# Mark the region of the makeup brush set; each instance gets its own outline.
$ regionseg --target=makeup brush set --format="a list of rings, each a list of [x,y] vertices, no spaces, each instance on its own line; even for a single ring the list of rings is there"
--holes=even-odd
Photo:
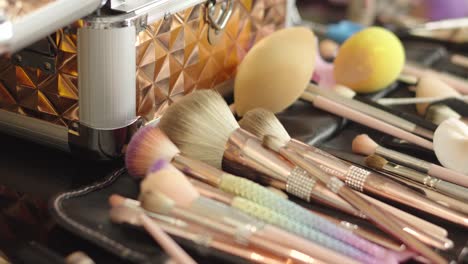
[[[402,32],[377,26],[347,27],[353,32],[337,37],[335,29],[314,23],[304,23],[284,28],[292,6],[289,1],[185,1],[179,5],[174,1],[132,1],[123,4],[118,1],[80,1],[80,14],[63,1],[43,1],[35,7],[25,5],[24,13],[6,13],[12,36],[0,40],[0,51],[10,53],[0,63],[0,125],[8,132],[96,159],[113,159],[124,156],[125,166],[93,185],[59,195],[51,202],[51,212],[61,226],[130,262],[221,263],[443,263],[467,261],[463,249],[468,240],[468,135],[468,81],[465,75],[446,72],[439,62],[448,58],[453,67],[466,69],[466,57],[425,44],[429,51],[423,58],[413,55],[421,51],[401,41]],[[22,26],[33,25],[34,16],[44,16],[62,9],[61,23],[37,25],[37,37],[20,34]],[[404,29],[408,34],[447,24],[425,23]],[[51,31],[57,32],[39,42],[20,50]]]

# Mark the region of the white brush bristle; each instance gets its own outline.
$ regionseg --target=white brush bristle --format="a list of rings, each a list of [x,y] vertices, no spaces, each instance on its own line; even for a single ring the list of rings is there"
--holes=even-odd
[[[198,192],[189,181],[185,175],[170,164],[168,164],[166,168],[163,168],[155,172],[149,173],[146,177],[141,183],[140,188],[141,193],[149,191],[153,191],[157,190],[164,194],[173,200],[179,205],[183,207],[189,207],[193,201],[200,197]]]
[[[221,168],[225,146],[232,132],[239,127],[234,117],[225,101],[216,91],[210,90],[197,90],[190,94],[183,97],[169,107],[161,119],[159,126],[180,149],[183,154],[189,157],[202,161],[218,168]]]
[[[427,108],[426,113],[425,119],[428,120],[437,125],[439,125],[444,121],[451,118],[458,119],[462,118],[461,117],[458,113],[451,108],[447,106],[442,104],[438,105],[437,104],[431,106]]]
[[[356,97],[356,92],[350,88],[347,87],[342,85],[341,85],[338,84],[333,87],[333,91],[342,96],[348,98],[354,98],[355,95]]]
[[[268,148],[276,152],[279,152],[280,149],[285,146],[285,142],[282,140],[274,136],[270,135],[265,135],[263,139],[263,145]]]
[[[273,135],[283,140],[288,141],[291,139],[288,133],[284,127],[277,118],[274,113],[265,109],[261,108],[255,108],[255,109],[248,111],[239,122],[239,125],[244,129],[248,131],[261,139],[266,135]]]
[[[148,126],[141,129],[134,135],[127,148],[125,160],[127,169],[131,175],[140,176],[145,175],[156,160],[164,159],[169,161],[173,159],[180,151],[160,129]]]
[[[355,137],[355,138],[352,142],[352,151],[355,153],[366,155],[370,155],[374,154],[375,149],[378,147],[378,144],[374,141],[366,134],[362,134]]]
[[[139,199],[141,203],[141,207],[149,211],[161,214],[168,214],[171,212],[175,205],[175,201],[173,200],[168,196],[161,192],[154,190],[156,191],[147,191],[140,193]]]

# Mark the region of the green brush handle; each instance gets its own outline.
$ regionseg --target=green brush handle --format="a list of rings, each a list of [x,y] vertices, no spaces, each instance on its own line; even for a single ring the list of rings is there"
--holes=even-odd
[[[219,188],[224,191],[244,198],[269,209],[274,212],[287,218],[292,219],[296,222],[311,229],[321,232],[329,236],[346,243],[360,250],[378,258],[384,258],[387,254],[387,250],[372,243],[353,234],[349,231],[337,226],[321,217],[284,198],[283,198],[260,185],[247,179],[225,173],[221,178]]]
[[[235,197],[232,202],[231,206],[244,212],[249,215],[257,218],[265,222],[279,227],[323,246],[366,263],[377,263],[375,258],[347,244],[326,235],[320,232],[293,221],[287,217],[241,197]]]

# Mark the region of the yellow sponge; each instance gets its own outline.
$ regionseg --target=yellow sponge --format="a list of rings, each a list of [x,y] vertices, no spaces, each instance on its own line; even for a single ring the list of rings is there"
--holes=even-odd
[[[405,55],[403,46],[397,36],[391,32],[383,28],[377,27],[369,27],[357,33],[348,39],[340,48],[334,63],[334,76],[337,83],[347,86],[360,93],[368,93],[375,92],[384,88],[396,80],[403,68],[405,61]]]

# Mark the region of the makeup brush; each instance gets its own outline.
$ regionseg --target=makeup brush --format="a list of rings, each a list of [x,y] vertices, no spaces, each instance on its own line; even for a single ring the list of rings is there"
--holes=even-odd
[[[382,111],[389,113],[393,116],[395,116],[408,121],[408,130],[402,127],[401,128],[406,130],[412,133],[413,127],[416,129],[419,127],[423,128],[424,133],[419,133],[419,135],[427,138],[432,139],[433,133],[437,127],[436,125],[428,121],[417,115],[394,108],[391,108],[372,100],[362,96],[357,95],[354,91],[347,87],[340,85],[336,85],[333,90],[340,95],[349,98],[351,98],[364,104],[379,109]],[[377,118],[379,116],[373,116]]]
[[[351,186],[359,187],[360,191],[364,190],[365,186],[374,183],[371,181],[368,183],[357,178],[358,175],[371,175],[373,173],[347,163],[318,148],[306,144],[291,138],[287,131],[273,113],[264,109],[258,108],[246,113],[239,123],[242,127],[262,139],[267,135],[273,135],[287,142],[287,146],[293,149],[301,149],[307,151],[303,156],[320,164],[322,169],[327,172],[334,172],[338,175],[346,175],[345,183]],[[392,211],[394,216],[403,220],[407,223],[412,223],[412,226],[422,226],[432,233],[440,234],[440,236],[446,236],[446,231],[437,226],[418,218],[408,218],[406,213],[396,208],[390,209],[393,207],[386,206],[385,211]],[[375,188],[379,189],[380,185]],[[375,193],[381,193],[379,191]]]
[[[455,98],[463,101],[468,101],[468,95],[466,96],[447,96],[425,97],[421,97],[389,98],[382,98],[377,100],[377,103],[383,105],[404,105],[413,104],[434,103],[445,100],[449,98]]]
[[[390,135],[397,137],[431,150],[433,149],[432,142],[410,133],[406,131],[382,121],[343,105],[333,100],[323,96],[315,92],[311,92],[314,88],[318,92],[320,88],[310,85],[306,92],[304,92],[301,98],[310,102],[316,107],[339,116],[343,117]]]
[[[366,214],[375,224],[387,232],[391,234],[403,242],[409,247],[435,263],[447,263],[447,261],[417,239],[403,231],[395,220],[384,212],[356,194],[341,181],[337,178],[324,173],[321,169],[308,162],[293,150],[287,148],[285,142],[273,136],[265,136],[263,141],[265,146],[281,154],[282,156],[301,167],[313,175],[326,184],[326,186],[349,202],[359,210]]]
[[[442,172],[449,171],[453,174],[454,172],[433,164],[384,148],[379,145],[366,135],[359,135],[353,140],[352,147],[353,152],[360,154],[367,155],[377,154],[402,165],[416,169],[420,171],[424,171],[430,175],[436,177],[433,174],[435,167],[437,172]],[[421,197],[418,193],[418,198],[406,197],[408,200],[412,200],[412,203],[405,203],[407,205],[417,209],[466,227],[468,226],[468,218],[464,215],[449,209],[439,204]],[[448,177],[444,174],[446,181]],[[442,171],[438,168],[442,168]]]
[[[386,176],[391,178],[405,185],[410,186],[422,193],[425,197],[453,210],[466,214],[468,214],[468,204],[465,203],[463,199],[452,198],[454,196],[449,196],[435,190],[433,186],[437,185],[438,180],[419,172],[415,170],[392,163],[377,155],[373,155],[366,157],[365,161],[367,165],[379,171],[386,172]],[[419,182],[420,176],[426,177],[426,180],[422,183]],[[463,188],[463,187],[456,185],[454,186]],[[412,180],[413,177],[416,180]]]
[[[112,222],[119,223],[125,223],[136,226],[141,226],[141,223],[138,218],[139,214],[144,213],[150,216],[153,221],[157,222],[163,230],[172,235],[186,239],[208,250],[211,248],[254,262],[252,263],[271,264],[287,264],[289,260],[285,260],[283,261],[276,257],[256,249],[247,248],[246,246],[237,245],[228,241],[224,236],[206,232],[206,230],[201,230],[196,224],[185,222],[179,219],[173,218],[163,215],[157,215],[156,219],[151,217],[156,215],[155,213],[149,212],[141,208],[138,201],[132,200],[138,203],[136,207],[119,204],[113,204],[110,213],[110,218]],[[124,203],[130,199],[119,196],[119,202]],[[174,225],[175,221],[179,223],[183,222],[184,226]],[[161,217],[169,219],[167,222],[159,220]]]
[[[329,248],[365,262],[372,262],[372,257],[338,240],[336,240],[322,233],[315,230],[305,230],[294,222],[268,209],[239,197],[231,199],[228,204],[235,208],[240,208],[245,212],[261,218],[261,220],[267,220],[274,224],[280,224],[281,227],[288,227],[298,234]],[[187,200],[183,200],[178,196],[174,196],[173,191],[174,188],[179,188],[179,192],[188,192],[183,186],[187,187],[190,184],[183,174],[174,168],[170,170],[162,169],[152,171],[145,179],[142,183],[141,192],[152,190],[162,190],[169,195],[176,197],[180,204],[186,204]],[[307,245],[304,241],[281,230],[268,225],[263,226],[261,233],[270,240],[280,244],[287,242],[287,244],[297,249]],[[367,242],[366,248],[372,256],[383,258],[387,255],[386,250]],[[222,217],[223,213],[218,211],[217,213],[211,205],[211,212],[204,210],[205,214],[215,218]],[[255,222],[254,219],[242,219],[243,222],[248,223]],[[193,191],[197,191],[192,186]],[[201,212],[198,208],[196,211]],[[186,206],[191,208],[191,205]],[[317,255],[310,255],[315,257]]]
[[[463,94],[468,94],[468,83],[466,80],[448,73],[441,72],[437,71],[427,68],[425,68],[413,62],[407,62],[403,69],[403,73],[412,75],[416,76],[420,78],[424,76],[432,76],[439,79],[444,82],[448,85],[452,87],[460,93]]]
[[[339,94],[330,90],[321,89],[312,85],[308,86],[307,91],[323,96],[329,99],[370,116],[376,118],[396,127],[400,128],[404,130],[423,137],[427,138],[432,139],[433,135],[433,132],[426,129],[393,114],[371,105],[363,102],[342,96]]]
[[[463,186],[468,188],[468,183],[467,176],[432,163],[421,160],[414,157],[385,148],[379,145],[367,135],[363,134],[355,138],[352,143],[352,149],[354,153],[356,153],[368,156],[369,155],[376,154],[396,163],[409,167],[427,174],[431,176]]]
[[[362,251],[357,251],[350,246],[323,236],[319,234],[314,230],[295,221],[280,213],[271,210],[241,197],[230,195],[203,183],[193,180],[192,183],[202,195],[227,204],[241,211],[266,223],[274,225],[279,227],[300,237],[294,239],[299,241],[295,246],[297,249],[316,258],[332,262],[343,263],[340,261],[348,261],[344,255],[347,255],[356,259],[360,259],[367,262],[374,261],[371,257],[364,255]],[[386,253],[385,250],[378,249],[379,258],[392,259],[396,256],[390,253]],[[315,242],[326,247],[326,248],[310,242]],[[321,239],[316,239],[321,236]],[[336,251],[331,251],[331,249]]]
[[[310,213],[292,202],[281,198],[267,190],[262,186],[250,180],[235,176],[210,166],[197,160],[192,159],[180,154],[179,150],[159,128],[148,127],[144,127],[137,132],[132,138],[128,146],[126,154],[126,166],[129,172],[133,175],[141,175],[150,170],[158,159],[163,158],[169,159],[171,163],[186,174],[225,191],[245,198],[286,216],[294,216],[299,217],[304,214],[306,215]],[[326,187],[322,185],[313,185],[312,189],[320,192],[312,197],[322,196],[323,203],[339,208],[348,213],[363,216],[343,200],[335,201],[336,195],[329,191],[325,193]],[[327,197],[328,193],[335,196]],[[309,216],[300,217],[306,219]],[[323,189],[316,189],[319,187]]]
[[[263,148],[260,141],[252,135],[239,127],[223,98],[216,91],[206,90],[197,90],[174,103],[167,109],[159,124],[159,126],[181,150],[184,155],[206,161],[220,168],[222,164],[230,163],[236,166],[245,166],[267,177],[277,179],[285,182],[287,191],[309,202],[315,182],[308,174],[281,159],[277,154]],[[356,247],[355,243],[359,244],[364,241],[348,231],[342,229],[320,217],[312,214],[304,214],[302,210],[292,211],[292,214],[288,216],[306,225]]]
[[[300,263],[324,263],[299,251],[281,245],[273,242],[261,235],[261,229],[257,226],[250,224],[245,224],[237,225],[227,224],[217,221],[211,219],[193,211],[181,208],[176,202],[160,192],[152,190],[153,191],[144,191],[140,196],[141,206],[148,210],[162,214],[169,215],[189,221],[193,222],[205,228],[230,236],[237,242],[243,244],[248,243],[283,257],[289,258]]]
[[[128,218],[123,221],[123,215],[126,215],[121,211],[126,209],[117,210],[111,211],[111,218],[118,222],[127,222],[131,223],[135,225],[142,226],[159,244],[168,255],[178,263],[184,263],[193,264],[198,263],[190,257],[171,237],[166,234],[158,224],[142,212],[135,212],[132,216],[132,218]]]
[[[356,234],[357,235],[385,248],[398,252],[402,252],[406,250],[405,245],[391,238],[360,226],[355,223],[352,223],[311,209],[307,210],[313,213],[317,214],[326,219]],[[207,184],[194,179],[190,179],[191,182],[203,196],[228,204],[235,198],[231,193],[226,193]],[[290,221],[294,221],[294,219],[290,219],[287,215],[273,211],[266,207],[264,208],[281,216]],[[273,224],[267,216],[265,220],[261,219],[268,223]],[[246,213],[255,217],[253,213],[244,211]],[[308,229],[307,225],[302,227]],[[251,211],[257,211],[255,208]],[[287,230],[293,233],[293,231]]]
[[[438,179],[422,173],[413,169],[387,161],[386,159],[380,156],[376,155],[371,155],[366,158],[365,162],[369,167],[388,172],[395,174],[424,185],[426,187],[456,198],[468,201],[468,188],[463,187],[455,184]]]

